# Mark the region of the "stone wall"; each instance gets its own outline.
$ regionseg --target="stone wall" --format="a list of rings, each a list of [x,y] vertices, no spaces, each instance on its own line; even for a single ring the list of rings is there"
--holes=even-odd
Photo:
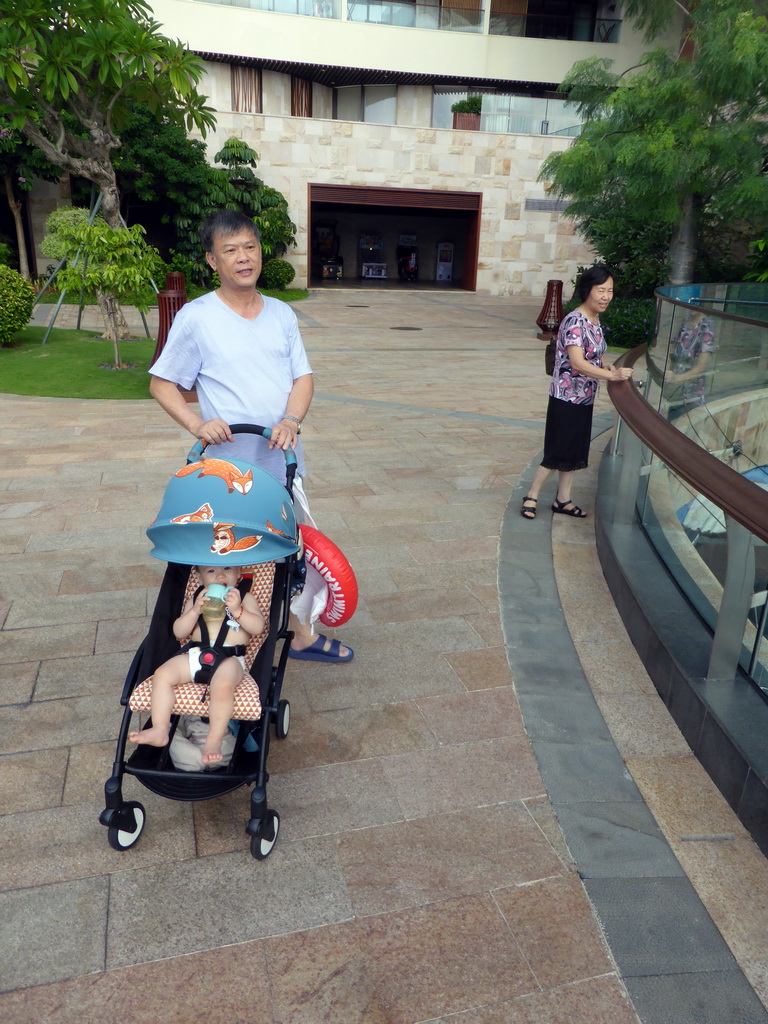
[[[203,89],[219,112],[216,135],[206,139],[209,155],[218,151],[228,136],[241,137],[260,154],[258,175],[288,198],[290,215],[298,228],[296,249],[287,255],[296,270],[297,284],[308,281],[308,184],[319,183],[479,192],[483,193],[477,288],[481,294],[544,296],[548,278],[564,279],[567,293],[578,266],[592,262],[592,253],[562,213],[525,210],[525,200],[546,198],[545,185],[536,180],[541,164],[551,152],[566,149],[571,140],[553,136],[517,135],[341,121],[318,118],[300,118],[279,114],[235,114],[230,112],[229,69],[226,64],[208,65],[209,73]],[[264,73],[265,109],[285,109],[286,90],[278,90],[276,79],[289,77]],[[424,116],[425,97],[416,91],[410,100],[398,97],[398,117]]]

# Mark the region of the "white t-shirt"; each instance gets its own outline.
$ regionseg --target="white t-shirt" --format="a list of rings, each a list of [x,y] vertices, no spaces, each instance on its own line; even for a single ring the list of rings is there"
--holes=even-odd
[[[255,320],[247,320],[226,305],[214,291],[184,305],[175,317],[162,353],[149,370],[151,374],[180,385],[186,389],[196,388],[203,420],[219,418],[229,423],[252,423],[272,428],[283,417],[294,380],[312,372],[301,338],[295,313],[287,304],[271,297],[263,296],[264,308]],[[282,482],[285,478],[285,459],[282,450],[269,450],[265,439],[251,435],[235,435],[234,442],[206,448],[209,454],[224,458],[233,457],[261,466]],[[306,473],[300,440],[296,450],[299,475]]]

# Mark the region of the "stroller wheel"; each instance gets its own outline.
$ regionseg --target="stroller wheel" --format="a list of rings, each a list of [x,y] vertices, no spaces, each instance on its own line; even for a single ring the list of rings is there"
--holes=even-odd
[[[108,841],[113,850],[124,851],[136,844],[142,832],[145,821],[145,810],[142,804],[136,801],[125,803],[116,816],[118,824],[110,825],[108,832]]]
[[[269,810],[265,818],[260,822],[258,830],[251,838],[250,849],[253,857],[258,860],[263,860],[272,852],[278,837],[280,819],[278,813],[273,810]]]
[[[275,720],[275,732],[277,739],[284,739],[288,734],[290,723],[290,703],[286,700],[280,700],[278,703],[277,712]]]

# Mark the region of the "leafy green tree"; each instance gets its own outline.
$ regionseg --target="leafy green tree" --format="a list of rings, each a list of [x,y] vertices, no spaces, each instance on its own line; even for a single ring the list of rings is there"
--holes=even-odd
[[[133,223],[137,211],[156,244],[177,254],[180,259],[194,265],[194,276],[201,283],[208,278],[200,250],[198,230],[204,211],[226,202],[227,197],[214,170],[207,161],[205,143],[188,136],[182,125],[164,116],[157,117],[144,107],[134,105],[121,136],[122,144],[114,159],[126,222]]]
[[[253,218],[260,232],[264,256],[268,258],[283,255],[290,245],[295,245],[295,238],[296,226],[289,217],[287,202],[284,196],[276,190],[265,185],[261,191],[261,212]]]
[[[66,258],[73,258],[78,250],[73,248],[69,237],[74,229],[87,224],[89,219],[89,210],[84,208],[72,206],[59,206],[48,215],[45,224],[45,233],[40,243],[40,251],[51,260],[57,263]]]
[[[23,193],[30,191],[36,179],[56,181],[62,172],[43,157],[39,150],[32,146],[20,131],[13,129],[8,121],[0,118],[0,176],[2,176],[5,195],[14,221],[20,274],[26,279],[30,278],[29,263],[22,219],[23,201]]]
[[[655,225],[669,231],[669,280],[674,283],[691,282],[703,231],[722,237],[725,229],[741,218],[759,230],[768,224],[768,183],[764,171],[768,146],[768,21],[746,0],[703,0],[684,6],[681,0],[627,0],[626,11],[652,35],[674,11],[684,12],[684,24],[681,49],[675,53],[657,49],[645,54],[639,66],[619,76],[611,72],[609,60],[595,58],[577,63],[561,85],[584,119],[583,132],[570,149],[547,158],[539,177],[551,181],[552,194],[572,200],[567,210],[589,237],[592,223],[602,216],[620,216],[634,226]]]
[[[67,262],[60,273],[62,287],[74,291],[84,285],[86,289],[96,294],[105,322],[105,334],[113,343],[116,370],[123,368],[120,353],[121,319],[120,302],[129,300],[142,311],[147,311],[152,293],[149,283],[150,279],[157,271],[159,253],[143,241],[144,230],[139,224],[126,228],[111,228],[102,220],[96,220],[91,225],[73,220],[60,224],[57,234],[67,249]]]
[[[101,192],[103,217],[111,228],[120,228],[119,194],[112,156],[121,143],[120,131],[134,102],[156,112],[161,110],[203,133],[215,124],[213,113],[195,89],[203,73],[203,61],[185,50],[181,42],[163,37],[146,0],[70,0],[65,4],[52,5],[48,0],[0,0],[0,112],[55,166],[93,182]]]
[[[210,282],[210,270],[200,250],[199,225],[208,213],[221,208],[237,209],[254,218],[262,233],[265,256],[282,255],[294,241],[296,228],[288,216],[287,203],[282,193],[265,185],[255,172],[259,155],[240,139],[228,139],[214,159],[219,166],[208,164],[204,143],[189,138],[181,126],[165,117],[158,118],[144,108],[134,106],[121,136],[122,144],[114,159],[126,222],[133,221],[132,207],[144,203],[143,220],[148,225],[152,222],[168,226],[153,233],[153,240],[165,250],[169,248],[173,264],[198,284]]]

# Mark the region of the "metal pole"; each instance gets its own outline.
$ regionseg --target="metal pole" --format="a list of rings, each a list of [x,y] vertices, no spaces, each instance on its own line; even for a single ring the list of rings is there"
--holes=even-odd
[[[753,677],[765,628],[766,622],[768,618],[768,595],[766,595],[766,600],[764,601],[756,630],[756,638],[749,666],[749,674]]]
[[[725,579],[710,657],[707,679],[732,681],[735,676],[743,643],[744,627],[751,606],[755,575],[754,535],[726,514],[727,550],[727,561]]]

